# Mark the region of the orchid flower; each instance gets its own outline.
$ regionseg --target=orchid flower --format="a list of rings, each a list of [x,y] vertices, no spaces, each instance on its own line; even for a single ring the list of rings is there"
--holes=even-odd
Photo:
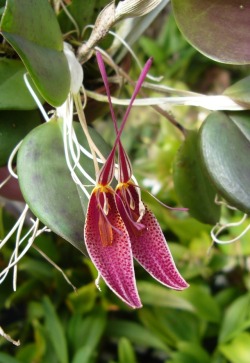
[[[138,189],[132,180],[132,168],[128,157],[122,145],[120,138],[135,98],[139,91],[152,63],[152,59],[148,60],[141,73],[119,130],[112,105],[109,87],[104,65],[101,54],[97,51],[97,60],[109,100],[110,109],[117,135],[114,145],[98,177],[97,185],[91,193],[85,225],[85,240],[88,252],[100,275],[111,289],[124,301],[132,307],[137,308],[142,307],[138,294],[135,281],[133,262],[133,257],[156,279],[169,287],[180,290],[186,288],[188,285],[179,273],[175,265],[161,229],[155,217],[142,202]],[[118,184],[114,192],[110,184],[114,177],[115,165],[115,155],[117,147],[119,156]]]

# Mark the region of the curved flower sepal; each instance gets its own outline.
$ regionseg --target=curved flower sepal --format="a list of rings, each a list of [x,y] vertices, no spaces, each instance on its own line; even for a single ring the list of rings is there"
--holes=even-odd
[[[115,203],[114,194],[114,190],[109,186],[104,186],[98,185],[93,191],[90,198],[85,223],[84,234],[86,246],[91,259],[103,279],[113,292],[126,303],[133,308],[140,308],[142,305],[137,290],[134,272],[133,261],[130,239],[124,223],[119,214]]]
[[[180,274],[176,267],[172,256],[160,226],[153,213],[144,205],[145,208],[142,214],[140,210],[140,198],[136,187],[131,181],[117,185],[115,197],[118,210],[125,224],[130,237],[131,245],[134,258],[141,264],[143,268],[153,276],[157,280],[163,284],[173,289],[180,290],[187,288],[189,286]],[[140,228],[143,224],[144,228]]]

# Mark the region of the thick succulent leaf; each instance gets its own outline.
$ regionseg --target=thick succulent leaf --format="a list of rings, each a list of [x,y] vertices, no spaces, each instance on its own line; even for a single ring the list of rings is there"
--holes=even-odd
[[[221,112],[214,112],[208,116],[201,129],[200,134],[200,148],[204,164],[209,176],[220,194],[232,205],[246,213],[250,214],[250,186],[249,188],[250,172],[249,156],[250,150],[250,113],[243,113],[242,116],[235,116],[233,113],[229,116]]]
[[[247,108],[250,108],[250,76],[247,77],[239,81],[227,88],[224,92],[225,95],[230,97],[231,98],[236,102]]]
[[[11,152],[16,145],[35,127],[39,125],[40,121],[40,115],[38,111],[34,110],[35,111],[0,111],[0,166],[6,165]]]
[[[27,88],[25,84],[23,76],[27,72],[22,62],[18,60],[14,60],[5,58],[1,58],[0,61],[0,109],[4,110],[9,109],[14,109],[29,110],[37,108],[37,106],[33,98]],[[36,89],[31,79],[29,81],[33,89]]]
[[[108,4],[109,0],[97,0],[87,1],[77,0],[73,0],[67,8],[68,11],[71,15],[75,21],[81,32],[85,26],[89,24],[93,24],[98,15],[103,8]],[[75,26],[69,18],[63,8],[58,17],[59,23],[63,32],[64,33],[75,30]]]
[[[70,85],[70,77],[68,65],[66,58],[63,52],[63,45],[61,32],[55,15],[48,1],[44,0],[35,1],[29,0],[8,0],[1,23],[1,31],[6,40],[9,42],[19,55],[27,68],[35,84],[45,100],[54,106],[58,106],[64,102],[69,91]]]
[[[188,208],[191,215],[202,223],[215,224],[220,219],[220,207],[214,202],[215,200],[216,190],[204,172],[198,144],[198,135],[196,131],[188,131],[187,136],[183,144],[179,150],[174,161],[173,170],[173,174],[175,189],[180,200],[183,205]]]
[[[180,0],[172,0],[172,3],[177,24],[185,37],[190,43],[202,53],[211,58],[220,62],[236,64],[250,64],[250,49],[249,45],[250,41],[250,6],[246,1],[236,0],[190,0],[186,1]]]
[[[86,199],[81,201],[76,185],[73,181],[66,163],[65,159],[62,134],[62,120],[53,120],[48,123],[42,125],[33,130],[27,136],[24,140],[18,153],[17,168],[21,190],[26,201],[33,213],[46,225],[53,231],[64,238],[81,251],[81,252],[86,253],[83,236],[83,230],[85,217],[82,203],[87,203]],[[94,178],[94,173],[93,164],[88,157],[82,156],[80,161],[83,168]],[[79,140],[83,146],[87,148],[87,144],[79,123],[74,123],[74,127]],[[106,155],[107,148],[99,135],[92,131],[92,138],[97,142],[98,146],[102,145],[102,152]],[[82,183],[86,184],[85,179]]]

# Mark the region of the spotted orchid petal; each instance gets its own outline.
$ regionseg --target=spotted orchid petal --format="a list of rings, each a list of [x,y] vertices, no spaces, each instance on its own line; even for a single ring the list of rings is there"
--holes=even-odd
[[[131,182],[127,183],[121,183],[117,185],[115,198],[118,210],[125,224],[130,237],[132,250],[134,258],[141,264],[143,268],[151,274],[156,280],[169,287],[177,290],[181,290],[188,287],[188,285],[178,271],[176,267],[170,251],[160,226],[153,213],[145,206],[145,210],[143,216],[140,216],[139,203],[140,200],[136,186]],[[141,228],[142,224],[146,228]]]
[[[142,306],[138,294],[135,279],[131,246],[129,235],[122,219],[118,212],[115,202],[113,189],[108,186],[97,186],[93,191],[90,198],[86,219],[84,234],[87,249],[90,257],[102,278],[114,293],[126,303],[133,308],[138,308]]]

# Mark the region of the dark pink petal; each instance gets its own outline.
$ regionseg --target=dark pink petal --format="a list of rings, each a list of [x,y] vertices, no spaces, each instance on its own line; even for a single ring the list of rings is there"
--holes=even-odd
[[[119,182],[124,183],[126,183],[131,179],[132,175],[132,167],[128,156],[121,143],[120,141],[118,149],[119,151],[119,168],[118,172],[119,172],[118,178]]]
[[[145,205],[145,212],[143,216],[140,220],[140,223],[146,227],[138,232],[136,232],[128,218],[128,213],[125,213],[124,208],[127,203],[121,203],[122,194],[121,189],[117,189],[116,194],[116,201],[119,212],[127,228],[131,241],[132,250],[134,258],[157,280],[168,287],[179,290],[189,287],[178,271],[176,267],[170,251],[160,226],[152,212],[148,210]],[[129,190],[135,203],[135,207],[133,211],[135,217],[139,215],[139,197],[136,188],[133,184],[129,184]]]
[[[106,161],[100,171],[98,178],[98,184],[102,185],[104,186],[110,184],[114,176],[115,160],[115,153],[116,149],[117,148],[113,147]]]
[[[90,257],[103,279],[115,294],[130,306],[134,308],[138,308],[142,306],[139,298],[135,280],[132,254],[130,240],[125,226],[117,210],[115,203],[113,190],[109,187],[103,187],[101,191],[95,188],[90,198],[85,224],[84,233],[86,246]],[[105,191],[108,208],[108,213],[104,216],[99,204],[103,205],[103,191]],[[99,229],[99,223],[108,223],[106,227]],[[108,231],[107,237],[101,237],[100,233],[105,233]],[[110,225],[112,229],[112,233],[110,233]],[[108,241],[111,237],[112,241]]]

